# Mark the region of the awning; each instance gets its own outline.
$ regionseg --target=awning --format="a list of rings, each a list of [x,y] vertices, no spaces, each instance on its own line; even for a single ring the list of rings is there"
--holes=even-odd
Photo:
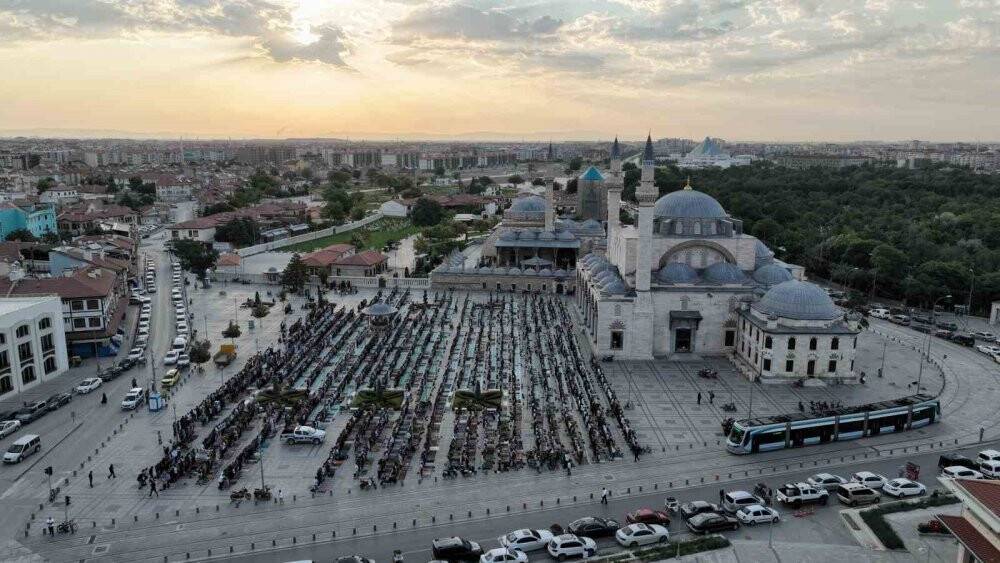
[[[938,514],[937,517],[954,536],[980,561],[987,563],[995,563],[1000,562],[1000,550],[972,524],[965,517]]]

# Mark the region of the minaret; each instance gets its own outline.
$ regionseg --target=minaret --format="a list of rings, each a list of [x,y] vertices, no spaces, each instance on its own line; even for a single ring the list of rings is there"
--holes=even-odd
[[[617,252],[618,236],[620,228],[620,207],[623,188],[623,178],[621,174],[621,164],[620,149],[617,136],[611,148],[610,162],[611,166],[611,174],[607,181],[607,250],[608,258],[614,263],[619,264],[623,263],[617,259]]]
[[[631,348],[629,355],[631,359],[652,359],[654,346],[653,335],[653,315],[654,307],[651,289],[652,251],[652,235],[654,204],[659,193],[654,185],[655,158],[650,134],[647,139],[642,158],[641,179],[640,184],[636,191],[639,212],[637,225],[639,234],[635,281],[636,298],[633,305],[633,319],[630,338]]]
[[[546,187],[546,198],[545,221],[544,229],[547,231],[555,231],[554,218],[554,211],[555,207],[554,194],[555,177],[545,177],[544,180]]]

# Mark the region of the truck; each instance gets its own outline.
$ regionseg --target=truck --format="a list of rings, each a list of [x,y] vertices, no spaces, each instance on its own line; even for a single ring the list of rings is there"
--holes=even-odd
[[[302,425],[291,428],[286,428],[280,436],[281,440],[290,445],[305,443],[318,444],[325,438],[325,431]]]
[[[803,482],[800,483],[786,484],[779,488],[776,495],[776,500],[796,507],[808,503],[817,503],[825,505],[829,497],[829,492],[823,488],[818,488]]]
[[[221,344],[218,352],[214,355],[213,360],[218,367],[228,366],[237,356],[235,344]]]

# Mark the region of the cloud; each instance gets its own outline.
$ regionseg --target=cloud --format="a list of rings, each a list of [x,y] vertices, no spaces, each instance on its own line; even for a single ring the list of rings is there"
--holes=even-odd
[[[483,10],[463,4],[442,5],[434,5],[415,10],[406,17],[393,25],[392,36],[395,42],[404,44],[420,40],[508,41],[516,39],[536,38],[554,34],[562,25],[563,21],[546,15],[532,19],[519,19],[502,10],[497,9]]]
[[[20,41],[71,37],[88,38],[120,37],[143,31],[175,33],[194,32],[213,33],[231,37],[247,38],[266,56],[277,62],[292,61],[313,61],[341,67],[347,66],[342,57],[347,48],[343,31],[329,23],[310,30],[320,37],[315,43],[300,44],[292,38],[292,15],[287,6],[268,0],[0,0],[0,46]]]

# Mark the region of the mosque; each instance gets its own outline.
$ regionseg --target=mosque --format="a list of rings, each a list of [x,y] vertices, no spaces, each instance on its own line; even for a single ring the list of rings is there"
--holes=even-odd
[[[654,183],[654,157],[651,137],[647,139],[642,156],[641,177],[636,193],[638,216],[635,227],[621,224],[619,217],[623,188],[622,160],[617,138],[611,148],[610,171],[605,175],[591,167],[580,176],[588,192],[579,195],[578,220],[554,218],[552,178],[546,181],[546,196],[524,195],[514,200],[500,224],[483,244],[479,265],[469,268],[463,255],[455,254],[431,274],[433,286],[461,289],[572,293],[595,356],[628,360],[677,359],[726,354],[746,377],[764,382],[817,381],[856,383],[854,363],[858,329],[822,288],[806,281],[804,268],[778,260],[763,241],[743,232],[742,221],[729,215],[717,200],[689,185],[660,197]],[[594,191],[600,194],[602,203],[594,203]]]

